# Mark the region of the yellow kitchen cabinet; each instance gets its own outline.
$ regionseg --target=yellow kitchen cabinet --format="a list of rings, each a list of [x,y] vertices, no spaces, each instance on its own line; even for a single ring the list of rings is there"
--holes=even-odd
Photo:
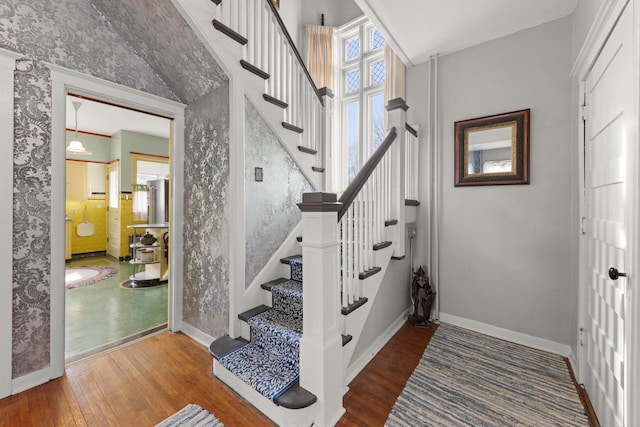
[[[72,220],[70,219],[66,219],[65,224],[65,260],[70,260],[72,257]]]
[[[87,163],[85,162],[66,161],[66,200],[86,200],[88,195],[87,192]]]

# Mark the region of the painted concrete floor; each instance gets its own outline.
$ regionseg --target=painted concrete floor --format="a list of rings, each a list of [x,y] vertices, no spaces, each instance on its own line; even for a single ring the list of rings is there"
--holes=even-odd
[[[128,289],[120,287],[120,283],[128,279],[132,272],[132,266],[127,262],[115,262],[102,257],[68,262],[66,266],[107,265],[119,268],[118,274],[93,284],[65,291],[65,354],[66,364],[106,350],[166,327],[168,308],[168,284],[148,288]]]

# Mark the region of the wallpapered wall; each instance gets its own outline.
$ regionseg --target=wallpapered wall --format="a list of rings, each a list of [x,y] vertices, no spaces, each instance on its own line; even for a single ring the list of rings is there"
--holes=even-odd
[[[219,337],[228,331],[229,259],[229,232],[227,220],[229,161],[229,111],[228,106],[229,86],[225,85],[199,100],[188,109],[186,119],[187,128],[185,170],[185,211],[184,232],[185,236],[184,257],[184,303],[183,320],[214,337]]]
[[[283,242],[286,237],[302,217],[297,203],[301,202],[302,193],[314,191],[312,186],[252,104],[246,99],[245,146],[245,219],[246,247],[245,286],[247,287],[266,264],[273,253]],[[256,182],[254,175],[255,167],[263,168],[263,182]]]
[[[186,133],[189,145],[205,144],[206,150],[186,150],[186,163],[196,164],[201,160],[190,156],[217,156],[228,149],[228,123],[218,117],[199,115],[198,110],[208,104],[195,102],[203,96],[211,102],[224,101],[222,109],[226,108],[225,89],[209,97],[208,92],[227,85],[229,81],[192,32],[169,0],[123,0],[106,3],[96,0],[95,4],[103,7],[102,13],[88,0],[5,0],[0,5],[0,48],[22,53],[27,58],[17,62],[15,77],[14,201],[13,295],[13,379],[49,366],[50,247],[51,166],[51,87],[48,70],[42,62],[48,62],[187,104],[187,117],[200,117],[200,120],[189,120]],[[224,320],[221,327],[200,317],[191,318],[194,326],[212,334],[226,327],[226,302],[223,297],[210,299],[202,297],[205,287],[220,289],[228,285],[228,263],[219,257],[205,257],[203,252],[198,261],[210,275],[205,279],[194,274],[195,282],[185,281],[185,313],[222,312]],[[186,195],[185,205],[198,205],[212,217],[223,218],[226,206],[225,197],[228,169],[216,170],[215,182],[222,185],[211,191],[219,197],[190,200],[193,194]],[[227,224],[221,221],[211,230],[221,248],[228,246]],[[188,127],[195,126],[208,132],[218,126],[216,138],[202,136],[202,132]],[[191,239],[202,240],[203,233],[190,233],[185,236],[185,245],[192,245]],[[225,161],[223,157],[210,165],[215,168]],[[205,175],[195,175],[202,181],[210,182]],[[186,224],[192,221],[187,210]],[[117,17],[126,11],[128,18]],[[192,59],[185,62],[185,55]],[[200,139],[189,140],[200,135]]]
[[[28,60],[19,60],[14,77],[15,91],[14,95],[15,101],[14,179],[13,192],[14,201],[13,230],[13,353],[12,362],[13,376],[17,377],[49,365],[50,269],[50,242],[51,178],[49,171],[51,160],[50,139],[51,117],[51,88],[48,69],[39,66]]]

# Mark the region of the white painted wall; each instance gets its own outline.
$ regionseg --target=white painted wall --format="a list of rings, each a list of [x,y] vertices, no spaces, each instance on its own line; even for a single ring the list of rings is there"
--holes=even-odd
[[[302,41],[301,36],[301,32],[303,28],[301,24],[302,3],[298,0],[280,0],[280,4],[279,13],[292,39],[299,51]]]
[[[357,361],[373,348],[379,349],[380,345],[376,345],[377,341],[385,332],[411,306],[410,291],[412,277],[409,258],[409,239],[405,239],[405,249],[406,257],[401,260],[391,260],[388,266],[377,294],[375,300],[369,300],[368,304],[372,304],[371,310],[356,344],[350,363]],[[366,355],[365,358],[371,355]]]
[[[579,0],[573,14],[573,50],[572,59],[575,59],[579,52],[590,28],[595,19],[597,13],[603,2],[602,0]]]
[[[577,202],[571,198],[575,188],[571,123],[575,116],[571,102],[572,18],[568,17],[439,58],[438,83],[439,162],[442,198],[440,232],[440,301],[442,313],[566,345],[573,343],[577,306],[570,300],[577,285],[577,258],[571,254],[577,237]],[[530,185],[469,187],[454,187],[454,121],[517,110],[531,108]],[[408,118],[423,129],[426,124],[427,67],[423,64],[408,71],[407,103],[410,107]],[[427,260],[425,234],[419,228],[419,259]],[[426,147],[422,144],[421,161]],[[423,185],[421,199],[426,197]]]
[[[315,0],[302,0],[302,22],[304,25],[309,24],[321,25],[321,15],[325,14],[325,25],[336,27],[340,26],[364,14],[357,5],[354,0],[325,0],[321,1]]]

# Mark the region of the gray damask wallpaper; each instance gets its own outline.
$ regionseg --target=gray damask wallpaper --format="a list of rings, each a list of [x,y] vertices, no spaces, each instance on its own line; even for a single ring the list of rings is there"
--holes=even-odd
[[[229,111],[228,106],[229,86],[225,85],[200,100],[187,110],[186,122],[188,130],[185,149],[188,154],[185,161],[185,216],[184,229],[185,237],[184,260],[184,321],[215,337],[221,336],[228,331],[229,265],[229,230],[227,220],[229,164]]]
[[[302,200],[302,193],[313,191],[313,188],[252,104],[246,99],[245,188],[245,219],[246,249],[245,286],[249,286],[251,282],[265,265],[274,252],[281,244],[301,218],[301,214],[297,204]],[[254,176],[255,167],[263,168],[264,182],[256,182]]]
[[[119,1],[91,0],[94,5],[109,18],[109,23],[132,45],[139,56],[144,59],[177,94],[183,102],[188,103],[196,100],[225,83],[228,78],[190,28],[180,17],[176,9],[169,0],[123,0]]]
[[[216,185],[211,194],[193,193],[186,195],[185,204],[191,206],[200,203],[209,216],[218,218],[210,230],[218,245],[209,252],[194,250],[194,262],[207,274],[193,274],[185,293],[185,311],[194,326],[212,334],[227,328],[227,311],[228,261],[221,255],[228,246],[228,225],[223,220],[225,213],[228,172],[221,164],[227,165],[228,125],[223,118],[198,113],[198,107],[211,112],[211,102],[215,102],[222,117],[227,104],[225,88],[210,94],[213,89],[228,87],[228,81],[169,0],[134,0],[96,1],[99,10],[88,0],[5,0],[0,3],[0,47],[23,54],[27,59],[19,62],[15,75],[15,91],[17,98],[15,106],[14,175],[14,235],[13,379],[36,371],[49,365],[50,243],[49,222],[51,201],[50,142],[51,87],[48,72],[43,63],[48,62],[187,104],[187,141],[186,162],[192,165],[202,165],[202,156],[215,159],[207,171],[216,176],[212,179],[199,170],[189,181],[203,188],[212,182]],[[191,247],[201,242],[200,233],[191,229],[185,237],[185,244]],[[202,133],[216,129],[216,137]],[[191,172],[187,167],[185,174],[188,178]],[[186,224],[192,220],[188,212]]]
[[[147,63],[133,51],[120,34],[115,32],[105,17],[88,0],[4,0],[0,5],[0,47],[24,54],[30,58],[48,62],[171,99],[177,100],[176,96]]]
[[[50,309],[50,245],[51,179],[50,175],[51,155],[50,145],[51,109],[51,87],[48,69],[39,66],[30,60],[20,60],[16,63],[14,100],[15,104],[14,180],[13,185],[14,208],[13,229],[13,321],[14,339],[12,363],[13,376],[17,377],[48,366],[50,333],[49,325]]]

